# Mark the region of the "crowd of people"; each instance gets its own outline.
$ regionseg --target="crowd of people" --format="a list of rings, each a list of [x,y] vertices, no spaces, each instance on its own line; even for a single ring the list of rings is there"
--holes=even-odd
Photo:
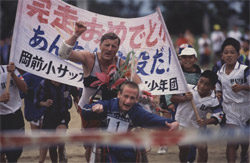
[[[205,32],[198,40],[198,50],[195,49],[196,42],[190,30],[185,31],[176,41],[176,48],[179,61],[190,90],[184,94],[177,94],[156,96],[149,101],[155,109],[155,112],[146,109],[144,104],[139,100],[145,88],[140,77],[135,74],[131,80],[124,81],[116,92],[110,90],[107,86],[93,87],[92,83],[98,80],[96,73],[110,73],[110,66],[115,65],[118,69],[126,62],[117,56],[120,44],[120,38],[114,33],[107,33],[102,36],[99,46],[100,51],[94,53],[84,50],[76,51],[72,49],[80,35],[86,31],[88,27],[81,20],[75,23],[74,32],[69,38],[63,41],[59,51],[59,58],[82,64],[84,77],[83,89],[81,89],[51,80],[45,79],[29,73],[20,74],[13,63],[6,64],[6,54],[1,46],[1,60],[0,118],[0,131],[17,130],[24,131],[24,118],[29,122],[32,130],[37,130],[44,132],[49,129],[66,131],[70,120],[70,114],[68,110],[73,107],[72,97],[78,113],[80,114],[83,128],[95,128],[104,127],[110,133],[126,132],[138,126],[143,128],[152,127],[163,127],[169,130],[187,130],[191,128],[204,128],[208,125],[218,124],[222,127],[235,128],[244,128],[249,124],[250,114],[250,77],[249,62],[250,58],[249,41],[249,33],[241,34],[235,26],[226,36],[217,23],[210,37]],[[98,147],[101,152],[100,158],[93,151],[98,149],[94,144],[84,144],[86,162],[93,160],[104,162],[148,162],[147,156],[144,147],[136,148],[105,146]],[[209,158],[206,143],[179,145],[179,162],[208,162]],[[48,150],[52,162],[67,162],[66,148],[64,144],[40,147],[39,162],[44,162]],[[226,153],[227,162],[236,162],[236,152],[241,145],[241,162],[249,162],[248,155],[249,142],[240,144],[227,142]],[[5,151],[1,149],[1,162],[17,162],[22,152],[22,148]],[[21,110],[22,101],[21,97],[24,98],[24,117]],[[166,147],[161,148],[159,154],[166,153]],[[7,82],[9,73],[11,78],[9,88]],[[170,113],[167,117],[161,116],[165,112]],[[98,94],[101,98],[93,102]],[[197,115],[193,110],[193,104],[197,110]],[[160,115],[154,113],[158,111]],[[196,149],[198,153],[196,159]]]

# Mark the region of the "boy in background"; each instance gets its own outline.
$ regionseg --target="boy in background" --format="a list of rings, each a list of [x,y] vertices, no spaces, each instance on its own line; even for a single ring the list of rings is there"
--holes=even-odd
[[[20,92],[22,98],[24,98],[24,111],[25,119],[30,123],[30,127],[32,131],[36,131],[41,129],[42,121],[43,119],[44,109],[41,109],[37,107],[34,103],[34,96],[37,91],[39,87],[40,83],[43,79],[42,77],[38,76],[28,72],[25,72],[23,75],[24,80],[27,85],[28,88],[27,93],[24,93]],[[39,155],[39,158],[45,158],[45,156],[42,156],[43,153],[44,155],[43,149],[44,148],[40,147],[39,152],[41,155]]]
[[[34,102],[36,106],[40,107],[45,108],[44,119],[43,118],[42,129],[66,130],[65,131],[65,133],[68,126],[70,119],[70,112],[68,111],[72,106],[72,101],[71,94],[74,98],[74,102],[77,104],[79,100],[79,93],[76,87],[74,87],[54,81],[53,81],[46,79],[40,83],[40,86],[35,96]],[[65,148],[65,144],[61,144],[57,146],[52,146],[49,147],[49,151],[50,157],[52,162],[58,162],[58,155],[59,153],[59,162],[67,162],[67,160]],[[40,155],[46,156],[47,150],[46,146],[44,151],[46,153]],[[40,158],[39,162],[44,162],[45,158],[44,156],[44,158]],[[57,152],[57,148],[58,146],[58,154]]]
[[[186,80],[188,84],[193,85],[197,85],[197,83],[199,79],[202,72],[202,69],[196,64],[197,60],[197,53],[193,47],[192,49],[192,46],[187,44],[183,44],[180,46],[179,53],[179,58],[182,69]],[[174,102],[176,97],[173,98],[171,95],[166,95],[165,97],[168,108],[174,112],[176,107],[172,101],[173,100]],[[173,113],[173,119],[174,117],[175,113],[174,115]]]

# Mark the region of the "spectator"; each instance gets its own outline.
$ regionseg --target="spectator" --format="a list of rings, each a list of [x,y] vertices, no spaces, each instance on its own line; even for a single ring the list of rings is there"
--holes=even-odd
[[[238,25],[234,25],[231,30],[227,33],[227,37],[230,37],[235,39],[240,42],[241,42],[242,34],[240,30],[239,29]]]
[[[219,24],[215,24],[213,27],[214,30],[212,31],[211,35],[212,49],[214,54],[213,58],[214,56],[213,62],[215,63],[219,60],[221,59],[221,46],[224,40],[225,40],[225,36],[223,32],[221,30],[221,26]]]
[[[250,41],[246,39],[242,39],[242,43],[240,51],[240,56],[239,58],[240,62],[248,66],[250,66],[249,60],[250,62],[249,58],[248,60],[250,53],[250,46],[249,48],[250,44]]]
[[[10,38],[6,38],[2,40],[1,39],[0,46],[0,59],[1,63],[0,64],[3,65],[7,65],[9,62],[10,53],[11,43],[11,36]]]
[[[183,44],[187,44],[188,42],[189,41],[185,38],[183,33],[179,33],[177,40],[176,38],[175,47],[176,51],[178,51],[179,47]]]
[[[244,40],[250,40],[250,27],[248,26],[247,25],[244,29],[244,32],[242,38]]]
[[[184,34],[184,36],[187,40],[187,44],[192,45],[190,46],[194,46],[195,42],[195,39],[192,33],[189,29],[187,29]]]
[[[200,55],[200,64],[202,67],[206,66],[204,67],[208,67],[210,63],[211,51],[211,47],[210,49],[211,44],[211,40],[209,39],[207,34],[205,32],[204,34],[203,32],[202,37],[201,36],[198,40],[199,51]]]

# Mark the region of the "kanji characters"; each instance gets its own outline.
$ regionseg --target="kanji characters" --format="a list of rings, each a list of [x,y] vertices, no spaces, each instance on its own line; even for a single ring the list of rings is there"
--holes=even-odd
[[[149,75],[149,74],[145,72],[144,68],[145,68],[148,62],[148,61],[150,58],[149,54],[145,51],[146,52],[142,52],[139,57],[139,60],[142,59],[142,61],[138,62],[137,68],[137,72],[135,73],[140,74],[141,74],[145,76]]]
[[[85,23],[87,27],[88,25],[88,28],[81,36],[82,39],[86,41],[89,41],[94,40],[95,43],[99,43],[99,40],[97,39],[101,38],[102,34],[106,31],[103,29],[103,25],[102,24],[98,24],[97,22],[97,18],[95,17],[93,17],[91,22],[87,22],[87,20]],[[96,35],[98,36],[95,36]]]
[[[118,25],[113,25],[113,23],[114,22],[110,21],[108,23],[109,28],[108,32],[113,32],[115,33],[120,36],[120,40],[121,40],[120,44],[122,44],[126,38],[127,34],[127,29],[125,25],[125,22],[120,22],[120,24]],[[122,33],[122,35],[120,35],[118,34]]]
[[[48,19],[50,12],[51,7],[51,3],[50,0],[42,0],[36,1],[34,0],[32,4],[32,5],[27,4],[27,9],[30,10],[26,13],[31,17],[38,13],[38,16],[37,17],[40,23],[44,23],[46,24],[48,23]]]
[[[156,45],[158,41],[156,37],[153,41],[150,41],[153,34],[156,28],[157,24],[155,23],[152,27],[152,20],[149,20],[150,30],[150,31],[148,35],[146,40],[146,44],[148,47],[152,47]]]
[[[78,19],[77,14],[77,10],[75,10],[66,5],[65,7],[59,5],[57,10],[54,11],[54,15],[59,16],[54,19],[54,20],[51,24],[54,28],[55,26],[67,32],[68,33],[72,34],[73,31],[67,26],[72,25],[73,27],[73,22],[77,20]]]
[[[59,64],[61,65],[55,65],[53,62],[53,61],[46,62],[43,57],[40,57],[36,55],[34,55],[28,52],[23,50],[21,55],[19,59],[19,63],[25,65],[25,67],[28,67],[36,71],[42,71],[48,75],[54,74],[58,76],[57,77],[61,78],[65,77],[65,76],[69,78],[69,80],[77,80],[77,82],[82,82],[83,80],[83,73],[81,72],[77,73],[73,72],[71,72],[67,65]]]
[[[34,56],[31,62],[31,66],[30,66],[34,71],[36,68],[36,71],[41,71],[44,60],[43,61],[42,57],[35,56],[35,58]]]
[[[29,67],[31,60],[33,55],[23,50],[21,56],[19,60],[19,63],[21,63],[25,65],[27,67]]]
[[[144,36],[145,37],[146,34],[145,31],[143,31],[145,28],[143,24],[135,27],[133,27],[129,28],[129,32],[133,32],[132,37],[130,39],[130,45],[132,49],[137,49],[141,47],[141,41],[140,43],[136,43],[134,42],[136,39],[137,35],[141,36],[140,37],[141,40]]]

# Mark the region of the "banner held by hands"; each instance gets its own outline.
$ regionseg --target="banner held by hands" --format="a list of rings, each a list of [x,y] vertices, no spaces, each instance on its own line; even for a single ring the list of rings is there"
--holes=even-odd
[[[82,65],[78,63],[74,63],[68,60],[63,60],[58,57],[58,51],[63,40],[67,39],[73,32],[75,22],[80,20],[85,22],[87,29],[78,39],[73,49],[76,50],[86,50],[92,52],[100,51],[99,47],[100,39],[103,34],[109,32],[114,32],[120,37],[121,41],[118,53],[117,55],[123,59],[125,59],[128,53],[133,50],[136,52],[137,67],[136,72],[140,77],[150,92],[154,95],[174,94],[183,93],[187,91],[184,85],[185,80],[183,80],[179,63],[174,50],[170,44],[172,44],[168,33],[164,32],[165,28],[162,28],[165,24],[160,20],[160,16],[158,12],[139,18],[130,18],[130,19],[111,17],[87,11],[68,4],[62,1],[56,0],[51,1],[19,0],[15,26],[13,38],[11,55],[15,56],[13,61],[18,68],[45,78],[78,87],[82,87],[83,77]],[[39,5],[34,4],[39,3]]]
[[[174,57],[175,55],[177,59],[177,56],[175,52],[173,44],[169,34],[167,28],[165,24],[165,22],[162,15],[159,7],[156,9],[159,15],[163,25],[164,25],[164,31],[166,34],[168,40],[170,44],[170,48],[171,48],[174,54]],[[183,73],[179,62],[175,63],[179,66],[176,67],[180,69],[177,71],[181,72],[182,76],[181,74],[181,79],[183,82],[184,87],[187,93],[189,90],[185,77]],[[201,119],[199,115],[196,107],[193,100],[191,100],[192,107],[193,109],[197,120],[200,120]]]

